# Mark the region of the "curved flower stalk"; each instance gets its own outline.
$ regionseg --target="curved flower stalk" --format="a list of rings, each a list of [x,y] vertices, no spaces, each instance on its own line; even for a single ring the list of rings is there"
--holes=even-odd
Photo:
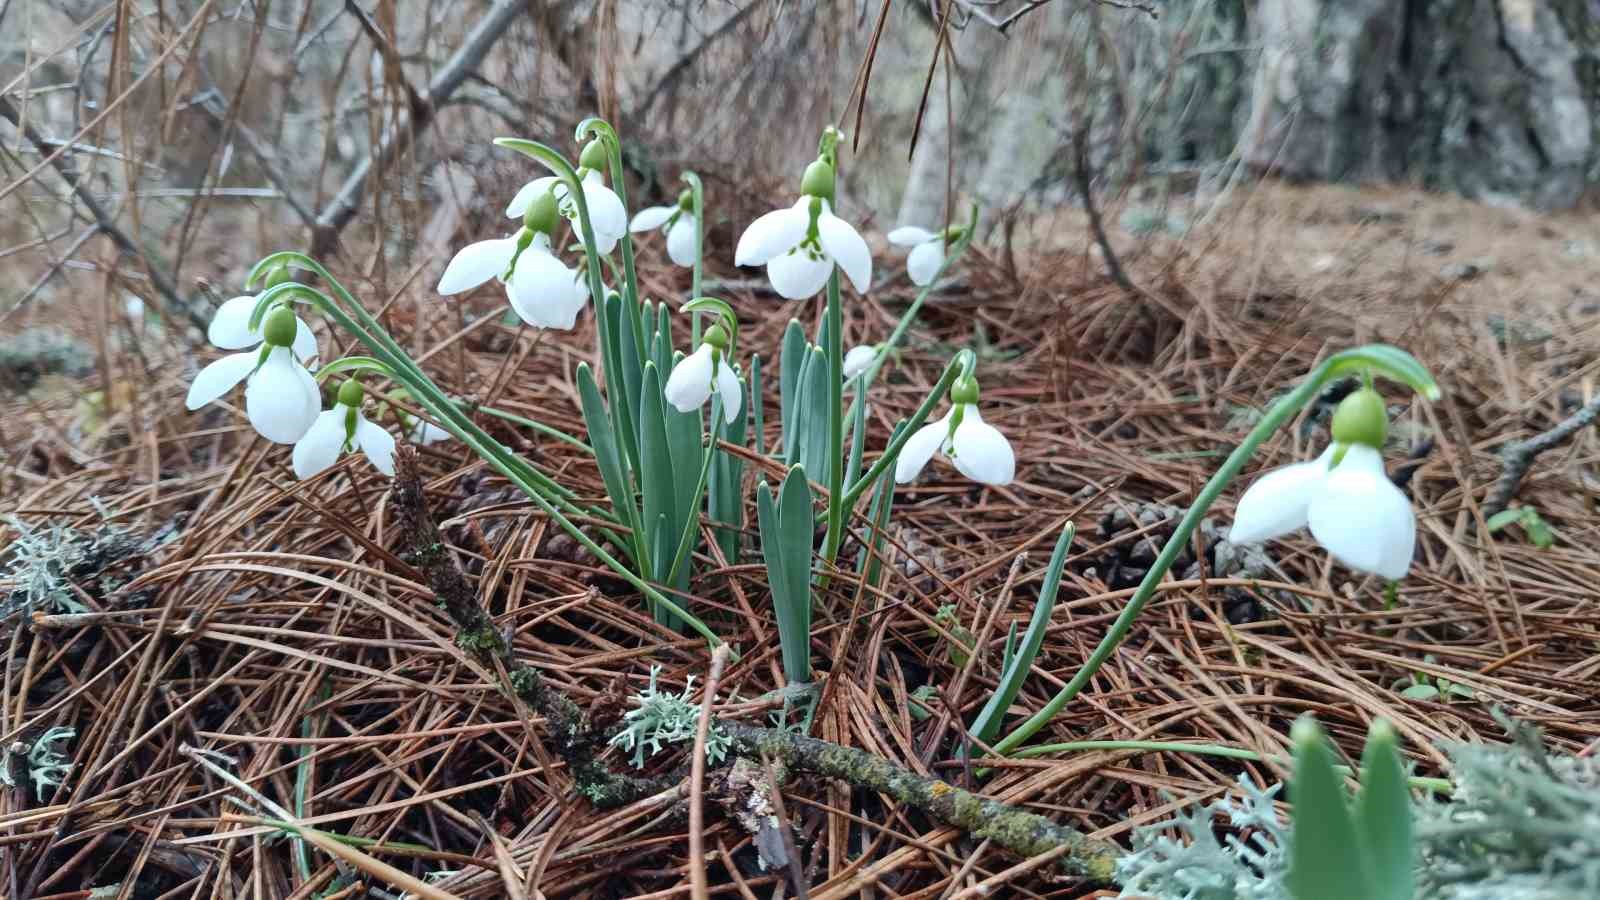
[[[503,282],[511,307],[521,320],[534,327],[571,330],[589,295],[589,289],[581,275],[555,257],[551,248],[551,236],[558,218],[556,200],[547,187],[544,193],[532,199],[525,210],[523,227],[515,236],[472,243],[457,252],[445,269],[437,288],[441,295],[450,295],[469,290],[495,278]]]
[[[947,456],[960,472],[971,480],[994,486],[1002,486],[1011,483],[1015,472],[1015,456],[1009,441],[995,428],[982,420],[977,405],[980,394],[978,382],[970,374],[956,380],[950,389],[951,408],[941,419],[923,426],[911,435],[897,460],[895,478],[898,483],[913,481],[937,452]]]
[[[292,456],[293,468],[298,479],[308,479],[332,466],[346,450],[354,449],[364,454],[378,471],[393,478],[395,440],[386,430],[367,419],[360,410],[364,394],[361,383],[353,378],[341,384],[333,408],[319,414],[312,426],[295,445]]]
[[[905,226],[893,230],[886,236],[891,245],[912,248],[907,258],[907,271],[912,282],[919,286],[931,285],[944,264],[947,244],[960,240],[962,235],[962,226],[954,226],[942,232],[933,232],[917,226]]]
[[[735,262],[741,266],[765,265],[771,285],[780,296],[792,300],[807,299],[818,293],[828,282],[837,264],[860,294],[870,289],[872,264],[869,247],[857,230],[831,211],[835,190],[835,173],[832,147],[825,136],[823,153],[806,168],[802,181],[801,196],[793,206],[764,214],[749,225],[736,245]],[[838,132],[830,130],[834,143]]]
[[[1415,543],[1415,517],[1408,498],[1387,478],[1381,453],[1388,422],[1382,397],[1369,387],[1349,394],[1337,407],[1332,422],[1333,444],[1313,461],[1289,465],[1264,474],[1251,485],[1239,501],[1229,541],[1246,544],[1279,538],[1307,525],[1317,542],[1346,566],[1392,579],[1403,578],[1411,564]]]
[[[624,203],[612,189],[606,186],[603,171],[607,163],[605,148],[602,141],[596,140],[585,146],[580,156],[578,172],[598,251],[602,255],[610,253],[630,228]],[[548,194],[554,197],[561,215],[578,227],[578,208],[570,196],[570,189],[561,178],[553,175],[534,179],[521,188],[506,209],[507,218],[522,218],[539,199]]]
[[[1323,361],[1306,379],[1275,403],[1202,488],[1112,626],[1070,680],[1044,706],[991,747],[996,754],[1010,753],[1050,722],[1086,686],[1129,633],[1137,619],[1215,501],[1238,474],[1263,442],[1297,415],[1331,380],[1356,372],[1379,373],[1410,387],[1428,400],[1437,400],[1442,393],[1428,370],[1410,354],[1391,346],[1378,344],[1364,346],[1338,353]]]
[[[693,211],[693,191],[686,189],[681,193],[676,205],[648,207],[636,213],[629,225],[631,234],[660,229],[665,233],[668,255],[674,264],[685,268],[693,267],[697,260],[699,245],[698,237],[699,231],[698,222]]]
[[[215,313],[207,331],[208,340],[220,349],[243,350],[255,348],[264,342],[260,326],[251,327],[251,322],[258,299],[258,295],[241,295],[224,302]],[[290,346],[295,356],[313,370],[318,350],[315,335],[304,320],[296,317],[296,329],[294,338]],[[269,288],[289,280],[290,274],[287,267],[279,267],[267,275],[263,288]]]
[[[265,438],[276,443],[290,444],[299,440],[311,426],[321,409],[320,391],[314,379],[292,349],[300,322],[288,306],[277,305],[259,321],[258,327],[262,340],[261,349],[228,355],[208,365],[195,378],[186,397],[186,407],[193,411],[223,396],[241,382],[245,383],[246,414],[253,428]]]

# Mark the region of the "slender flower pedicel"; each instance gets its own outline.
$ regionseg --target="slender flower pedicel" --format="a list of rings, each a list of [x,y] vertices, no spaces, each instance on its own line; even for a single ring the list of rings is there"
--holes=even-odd
[[[693,191],[685,190],[681,194],[676,205],[650,207],[642,210],[634,216],[629,226],[629,231],[635,233],[659,229],[666,233],[667,251],[672,262],[683,267],[694,267],[697,244],[697,224],[693,211]]]
[[[830,152],[809,164],[802,179],[801,198],[791,207],[764,214],[747,227],[736,246],[735,263],[741,266],[765,265],[773,289],[784,298],[797,300],[812,297],[826,285],[836,263],[860,294],[870,288],[872,264],[869,248],[857,230],[832,212],[835,184],[834,166]]]
[[[960,226],[955,226],[943,233],[907,225],[889,232],[887,239],[892,245],[912,248],[907,260],[907,269],[912,282],[920,287],[931,284],[944,262],[947,244],[960,239],[961,231]]]
[[[307,479],[332,466],[346,449],[359,449],[384,475],[393,476],[395,440],[386,430],[367,419],[360,410],[364,391],[358,380],[351,378],[340,386],[335,403],[331,409],[320,413],[310,428],[295,445],[292,456],[293,466],[297,479]]]
[[[704,405],[710,398],[714,389],[721,400],[724,422],[729,425],[736,420],[742,405],[742,387],[731,363],[731,345],[728,333],[721,324],[714,324],[705,330],[700,346],[691,354],[682,358],[674,367],[664,388],[664,396],[680,412],[690,412]]]
[[[1001,486],[1012,482],[1015,470],[1015,457],[1008,440],[996,429],[982,420],[977,407],[980,393],[976,379],[968,375],[957,379],[950,389],[951,408],[943,418],[921,427],[905,442],[896,465],[895,480],[900,483],[912,482],[937,452],[943,452],[964,476],[980,483]]]
[[[503,281],[511,307],[523,321],[535,327],[571,330],[589,295],[586,280],[555,257],[551,248],[551,236],[558,219],[556,200],[548,189],[543,194],[531,199],[524,212],[524,226],[515,236],[478,242],[463,248],[451,260],[442,276],[437,289],[440,294],[449,295],[469,290],[496,278]]]
[[[603,171],[607,164],[606,153],[603,143],[597,138],[586,145],[580,155],[577,173],[583,186],[583,192],[595,238],[598,252],[603,255],[611,252],[629,227],[626,209],[617,194],[605,185]],[[578,229],[578,213],[576,204],[571,201],[566,183],[554,176],[543,176],[523,185],[506,209],[508,218],[522,218],[537,200],[548,194],[553,195],[559,206],[560,214],[572,222],[574,229]]]
[[[321,408],[320,392],[314,379],[291,348],[295,342],[299,323],[292,310],[285,306],[276,306],[265,315],[260,331],[263,341],[261,349],[232,354],[210,364],[197,375],[186,397],[186,406],[191,412],[221,397],[243,380],[246,385],[245,396],[247,417],[255,430],[270,441],[286,444],[299,440],[311,426]]]
[[[1337,407],[1332,423],[1333,443],[1314,461],[1289,465],[1264,474],[1251,485],[1239,501],[1229,540],[1243,545],[1278,538],[1307,525],[1317,542],[1347,567],[1393,579],[1402,578],[1409,569],[1415,546],[1415,517],[1409,501],[1385,474],[1381,451],[1388,427],[1383,397],[1368,387],[1348,395]]]

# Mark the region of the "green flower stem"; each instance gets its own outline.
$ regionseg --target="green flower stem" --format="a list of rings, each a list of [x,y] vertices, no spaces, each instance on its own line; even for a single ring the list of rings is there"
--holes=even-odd
[[[1289,757],[1265,757],[1249,749],[1184,742],[1148,741],[1090,740],[1031,746],[1022,749],[1011,755],[1017,759],[1034,758],[1064,753],[1084,752],[1101,750],[1120,751],[1174,752],[1259,762],[1271,761],[1287,767],[1293,765]],[[1410,787],[1448,795],[1454,787],[1447,778],[1410,777]],[[1351,767],[1337,766],[1337,770],[1346,777],[1354,773]]]
[[[842,313],[840,295],[840,277],[838,267],[834,265],[828,279],[826,322],[829,390],[828,423],[829,454],[827,524],[822,556],[824,567],[818,586],[826,585],[827,569],[833,564],[842,540],[844,515],[843,488],[844,473],[843,442],[844,421],[843,390]]]
[[[697,174],[691,171],[685,171],[680,178],[689,184],[692,197],[692,213],[696,222],[695,252],[692,274],[691,298],[700,298],[703,294],[702,288],[703,282],[704,215],[703,185]],[[698,347],[701,335],[700,317],[697,313],[692,315],[691,347]]]
[[[1210,507],[1243,468],[1259,446],[1317,396],[1325,383],[1354,369],[1369,365],[1417,390],[1430,400],[1439,397],[1439,387],[1421,364],[1403,351],[1384,345],[1368,345],[1331,356],[1309,374],[1299,386],[1279,400],[1229,456],[1202,489],[1161,550],[1159,556],[1103,639],[1065,686],[1047,704],[991,748],[999,755],[1010,753],[1047,724],[1086,686],[1123,640],[1180,553],[1188,546],[1190,537]]]
[[[891,441],[871,468],[846,491],[842,505],[844,509],[852,509],[863,493],[870,488],[888,467],[895,463],[904,445],[929,416],[936,404],[942,400],[955,380],[965,374],[970,374],[975,365],[975,356],[970,349],[962,349],[950,362],[939,380],[906,424]]]

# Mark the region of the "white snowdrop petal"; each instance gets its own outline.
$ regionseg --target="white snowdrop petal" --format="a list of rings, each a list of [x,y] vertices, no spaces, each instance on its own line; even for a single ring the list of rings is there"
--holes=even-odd
[[[377,469],[385,475],[392,477],[395,473],[394,462],[395,439],[387,430],[369,420],[358,411],[355,432],[355,443]]]
[[[349,407],[336,403],[332,409],[320,413],[306,433],[295,443],[292,455],[292,465],[297,478],[301,480],[308,479],[333,465],[341,454],[346,437],[345,430],[345,417]]]
[[[690,412],[702,406],[710,398],[713,378],[713,358],[711,345],[702,344],[695,352],[679,361],[674,367],[663,390],[666,400],[680,412]]]
[[[818,235],[822,247],[844,272],[858,293],[865,294],[871,286],[872,263],[870,250],[864,239],[854,227],[825,209],[818,219]]]
[[[449,295],[472,289],[502,275],[516,253],[517,241],[515,237],[483,241],[470,244],[458,251],[447,266],[436,289],[441,295]]]
[[[505,211],[508,218],[519,219],[523,217],[536,199],[551,188],[558,180],[555,176],[546,176],[534,180],[524,185],[513,198]]]
[[[915,246],[937,238],[934,233],[924,228],[913,226],[904,226],[893,230],[888,233],[887,238],[892,245],[901,246]]]
[[[239,296],[224,302],[215,313],[207,331],[208,340],[219,348],[237,350],[257,346],[262,340],[259,330],[253,331],[249,328],[249,320],[257,301],[256,296]]]
[[[776,292],[785,299],[796,300],[806,299],[815,295],[826,285],[833,268],[833,262],[826,258],[813,258],[806,250],[798,249],[792,252],[773,257],[767,264],[768,277]]]
[[[296,334],[291,347],[295,356],[304,363],[308,364],[317,357],[318,351],[317,341],[314,333],[305,321],[296,317]]]
[[[575,273],[543,248],[530,246],[519,259],[515,270],[506,287],[513,310],[527,323],[537,327],[571,329],[584,298],[576,296]]]
[[[962,474],[973,481],[996,486],[1008,485],[1014,478],[1015,470],[1014,452],[1008,440],[995,428],[982,420],[976,408],[968,404],[961,423],[956,429],[951,442],[952,461]]]
[[[1286,535],[1306,525],[1309,507],[1313,498],[1322,490],[1334,449],[1330,447],[1315,460],[1281,467],[1267,472],[1250,485],[1237,504],[1233,523],[1227,539],[1234,544],[1254,544]]]
[[[945,253],[943,242],[936,240],[916,245],[909,254],[907,262],[908,273],[913,283],[919,286],[925,286],[932,283],[944,261]]]
[[[596,172],[590,172],[584,182],[584,195],[596,241],[602,253],[608,252],[628,230],[628,219],[625,207],[616,193],[606,186]]]
[[[842,374],[845,379],[853,378],[867,370],[872,364],[876,358],[878,351],[876,347],[871,345],[862,345],[851,348],[845,355],[842,364]]]
[[[696,253],[697,230],[694,216],[684,212],[667,232],[667,248],[669,257],[677,265],[688,268],[694,265]]]
[[[227,355],[211,363],[198,373],[187,394],[186,407],[190,410],[195,410],[221,397],[246,378],[254,367],[259,354],[255,351]]]
[[[1408,499],[1387,477],[1379,450],[1369,446],[1356,444],[1350,446],[1341,462],[1325,479],[1322,489],[1310,504],[1308,519],[1312,535],[1333,557],[1351,568],[1393,579],[1402,578],[1409,569],[1415,546],[1415,517]]]
[[[302,438],[317,417],[320,404],[315,384],[302,366],[293,359],[288,348],[273,348],[267,361],[247,379],[245,395],[247,415],[253,428],[264,437],[276,443],[291,444]],[[309,380],[311,394],[306,393]]]
[[[737,418],[742,408],[743,390],[737,375],[725,357],[716,367],[716,388],[721,399],[725,424],[731,425]]]
[[[634,233],[657,229],[666,223],[673,213],[678,210],[676,206],[657,206],[646,208],[635,214],[629,225],[629,230]]]
[[[935,422],[925,424],[907,439],[896,462],[895,479],[897,483],[907,483],[916,478],[945,441],[947,435],[949,419],[952,413],[947,413],[944,417]]]
[[[762,265],[793,248],[805,238],[809,225],[809,197],[803,197],[800,201],[792,207],[767,213],[758,218],[748,226],[741,236],[736,248],[735,263],[740,266],[753,266]]]

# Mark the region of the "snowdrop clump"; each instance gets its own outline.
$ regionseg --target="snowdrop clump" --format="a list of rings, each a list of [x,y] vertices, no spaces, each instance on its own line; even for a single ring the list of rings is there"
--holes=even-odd
[[[347,449],[359,449],[382,474],[393,477],[395,440],[386,430],[367,419],[360,410],[364,392],[360,382],[352,378],[341,384],[333,408],[321,413],[294,447],[292,458],[295,474],[300,480],[308,479],[332,466]]]
[[[304,326],[289,307],[279,305],[267,312],[257,333],[248,330],[248,315],[242,334],[237,327],[237,308],[219,311],[209,330],[228,341],[248,340],[253,334],[259,336],[260,349],[227,355],[203,368],[190,386],[185,405],[191,412],[223,396],[244,381],[247,418],[255,431],[274,443],[293,444],[305,434],[321,410],[320,391],[304,362],[316,354],[315,340],[307,348],[299,335]]]
[[[1260,543],[1309,526],[1312,535],[1333,557],[1353,569],[1395,580],[1408,572],[1415,547],[1415,518],[1410,502],[1385,474],[1381,451],[1387,432],[1387,415],[1382,397],[1370,388],[1362,388],[1339,402],[1332,423],[1333,442],[1316,460],[1280,467],[1258,478],[1240,499],[1228,540],[1241,544]]]
[[[533,327],[571,330],[589,297],[589,289],[583,278],[556,258],[552,250],[551,237],[558,221],[557,200],[546,184],[543,193],[529,199],[524,211],[524,226],[515,236],[472,243],[458,251],[447,266],[437,287],[439,294],[450,295],[467,291],[495,278],[503,282],[510,305],[519,318]]]
[[[1009,441],[995,428],[982,420],[977,407],[980,392],[976,378],[964,376],[955,381],[950,390],[951,407],[944,417],[921,427],[906,441],[896,466],[895,479],[902,484],[914,480],[937,452],[946,455],[965,477],[984,484],[1003,487],[1014,479],[1015,457]]]

